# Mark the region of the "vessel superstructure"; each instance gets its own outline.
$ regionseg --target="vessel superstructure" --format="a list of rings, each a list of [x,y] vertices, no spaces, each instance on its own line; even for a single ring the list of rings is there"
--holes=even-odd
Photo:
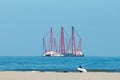
[[[81,45],[82,43],[82,39],[80,36],[78,44],[78,48],[76,48],[76,44],[75,35],[74,30],[75,32],[73,25],[72,27],[72,31],[71,36],[70,36],[68,41],[65,43],[64,29],[65,28],[61,27],[61,32],[59,44],[60,44],[59,47],[59,49],[58,49],[55,37],[53,35],[53,29],[51,26],[50,30],[50,34],[48,48],[46,47],[46,43],[44,37],[43,40],[43,52],[42,56],[66,56],[64,57],[71,56],[77,56],[81,57],[85,55],[82,53]]]

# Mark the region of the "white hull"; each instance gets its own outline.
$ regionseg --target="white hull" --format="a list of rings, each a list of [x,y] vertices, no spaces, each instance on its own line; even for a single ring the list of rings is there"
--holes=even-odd
[[[63,56],[65,55],[61,54],[51,51],[45,53],[44,52],[42,56]]]
[[[77,68],[78,71],[83,72],[87,72],[87,70],[83,68]]]

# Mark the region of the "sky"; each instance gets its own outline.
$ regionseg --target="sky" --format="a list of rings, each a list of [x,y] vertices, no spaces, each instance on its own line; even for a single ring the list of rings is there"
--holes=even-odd
[[[42,53],[42,48],[43,50],[42,43],[42,37],[46,35],[52,25],[54,32],[54,36],[58,39],[60,34],[60,30],[61,26],[64,26],[65,31],[70,35],[71,35],[71,27],[74,26],[77,32],[82,38],[82,52],[87,56],[120,56],[120,35],[119,37],[120,31],[120,1],[118,0],[0,0],[0,56],[40,56]],[[48,40],[45,41],[48,42]],[[56,41],[59,42],[59,40]]]

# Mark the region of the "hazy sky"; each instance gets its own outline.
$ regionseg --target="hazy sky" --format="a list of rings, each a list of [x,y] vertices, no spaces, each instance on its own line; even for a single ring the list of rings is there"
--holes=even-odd
[[[54,32],[56,38],[59,38],[60,27],[63,26],[68,34],[70,34],[71,28],[71,26],[74,26],[77,32],[79,33],[83,40],[82,45],[82,49],[84,54],[88,56],[120,56],[120,1],[118,0],[0,0],[0,56],[40,56],[42,52],[42,38],[49,30],[50,26],[53,26]],[[58,39],[57,42],[59,42]]]

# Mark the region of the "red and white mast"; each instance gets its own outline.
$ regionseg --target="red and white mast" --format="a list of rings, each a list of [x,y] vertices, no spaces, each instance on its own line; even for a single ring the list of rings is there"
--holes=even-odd
[[[61,53],[65,53],[65,48],[64,35],[64,29],[65,28],[61,27],[61,31],[60,44],[60,51]]]
[[[82,43],[82,39],[81,37],[78,44],[78,48],[77,51],[82,51],[82,45],[81,47]]]
[[[50,29],[50,34],[49,45],[48,50],[51,51],[53,50],[53,35],[52,26]]]
[[[76,54],[76,47],[75,38],[74,31],[74,27],[72,25],[72,52],[75,56]]]

